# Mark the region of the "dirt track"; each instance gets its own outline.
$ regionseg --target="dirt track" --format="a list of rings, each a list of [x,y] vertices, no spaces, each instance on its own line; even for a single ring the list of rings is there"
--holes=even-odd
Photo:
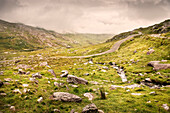
[[[57,58],[86,58],[90,57],[97,56],[105,54],[114,52],[119,49],[120,45],[127,40],[128,40],[135,36],[140,35],[143,33],[139,32],[139,34],[137,34],[131,35],[126,38],[116,42],[112,47],[111,49],[104,52],[90,55],[82,56],[57,56]]]

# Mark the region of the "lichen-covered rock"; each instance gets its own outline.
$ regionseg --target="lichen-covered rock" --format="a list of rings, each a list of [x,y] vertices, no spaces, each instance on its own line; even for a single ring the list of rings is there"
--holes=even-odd
[[[39,73],[35,73],[31,75],[33,76],[31,77],[36,78],[40,78],[38,79],[42,78],[42,75]]]
[[[91,93],[84,93],[84,96],[88,98],[89,100],[93,100],[94,97],[93,96]]]
[[[53,94],[53,100],[56,100],[66,102],[81,102],[82,100],[83,99],[79,97],[79,96],[65,92],[56,92],[54,93]]]
[[[152,69],[156,71],[158,70],[165,69],[170,69],[170,64],[160,64],[159,65],[160,61],[152,61],[148,63],[148,67],[149,66],[155,67]]]
[[[67,77],[68,73],[68,71],[66,70],[62,70],[63,75],[62,73],[60,76],[61,77]]]
[[[94,103],[93,103],[91,104],[90,104],[84,107],[82,113],[98,113],[98,109]]]
[[[74,76],[75,75],[68,75],[67,78],[67,82],[69,83],[82,84],[86,84],[84,85],[88,84],[88,81],[82,78]]]
[[[152,53],[156,51],[152,49],[151,49],[147,52],[147,55],[150,55]]]

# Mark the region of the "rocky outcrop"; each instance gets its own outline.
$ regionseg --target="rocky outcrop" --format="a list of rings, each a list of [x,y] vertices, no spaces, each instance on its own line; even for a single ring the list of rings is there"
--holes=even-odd
[[[61,77],[67,77],[68,73],[68,71],[67,70],[63,70],[60,72],[64,73],[59,76]]]
[[[81,102],[82,100],[83,99],[79,97],[79,96],[65,92],[56,92],[54,93],[53,94],[53,100],[56,100],[66,102]]]
[[[82,78],[74,76],[75,75],[68,75],[67,77],[67,81],[68,83],[81,84],[86,84],[84,85],[88,84],[88,81]]]
[[[148,63],[148,67],[149,66],[155,67],[152,69],[156,71],[158,70],[165,69],[170,69],[170,64],[160,64],[159,65],[160,61],[152,61]]]
[[[98,109],[94,103],[93,103],[91,104],[90,104],[84,107],[82,113],[98,113]]]

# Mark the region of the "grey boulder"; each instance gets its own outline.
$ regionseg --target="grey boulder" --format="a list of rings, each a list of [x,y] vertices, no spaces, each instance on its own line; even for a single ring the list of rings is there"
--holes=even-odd
[[[54,92],[53,95],[53,100],[56,100],[66,102],[81,102],[82,100],[83,99],[79,97],[79,96],[65,92]]]

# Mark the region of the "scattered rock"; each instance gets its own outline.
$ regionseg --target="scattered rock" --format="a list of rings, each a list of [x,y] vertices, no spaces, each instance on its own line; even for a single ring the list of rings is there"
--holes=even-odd
[[[133,53],[135,53],[133,54],[137,53],[137,51],[136,49]]]
[[[154,52],[156,51],[154,49],[150,49],[147,53],[147,55],[149,55]]]
[[[26,72],[21,69],[18,69],[18,74],[26,74]]]
[[[28,85],[30,84],[24,84],[21,86],[26,87],[30,86]]]
[[[55,78],[56,76],[55,72],[51,69],[48,70]]]
[[[4,93],[0,93],[1,96],[6,96],[8,94]]]
[[[43,97],[41,97],[36,101],[40,103],[43,101]]]
[[[54,82],[54,86],[59,86],[59,83],[58,82]]]
[[[30,91],[30,89],[24,88],[23,93],[31,92]]]
[[[154,90],[153,92],[148,93],[151,95],[155,95],[156,94]]]
[[[88,76],[89,76],[89,73],[86,73],[83,75]]]
[[[28,71],[27,70],[26,75],[29,75],[30,73],[30,71]]]
[[[91,104],[90,104],[84,107],[82,113],[98,113],[98,109],[94,103],[93,103]]]
[[[89,100],[93,100],[94,97],[93,96],[91,93],[84,93],[84,96],[88,98]]]
[[[54,93],[53,94],[53,100],[56,100],[66,102],[81,102],[82,100],[79,96],[65,92],[56,92]]]
[[[88,81],[82,78],[74,76],[75,75],[68,75],[67,78],[67,82],[69,83],[82,84],[86,84],[84,85],[88,84]]]
[[[106,70],[101,70],[101,72],[106,72]]]
[[[60,110],[58,109],[54,109],[54,112],[59,113],[60,113]]]
[[[67,77],[68,73],[68,71],[67,70],[63,70],[60,72],[64,73],[59,76],[61,77]]]
[[[141,87],[141,86],[137,84],[133,84],[131,85],[123,86],[115,85],[111,85],[110,89],[123,88],[128,88],[133,89],[137,87]]]
[[[29,69],[33,69],[30,65],[20,64],[15,68],[20,69],[25,69],[25,70]]]
[[[143,94],[139,93],[131,93],[131,95],[135,95],[139,96]]]
[[[108,70],[110,69],[106,66],[101,67],[106,70]]]
[[[145,78],[145,81],[148,82],[152,82],[150,78]]]
[[[15,111],[15,109],[16,111],[15,106],[11,106],[10,109],[10,110]]]
[[[41,61],[40,66],[47,66],[49,64],[46,62],[42,62]]]
[[[13,90],[14,93],[18,93],[22,94],[22,92],[18,89]]]
[[[90,81],[90,84],[96,85],[100,84],[96,81]]]
[[[13,80],[10,78],[4,78],[4,80],[8,82]]]
[[[102,110],[98,110],[98,113],[104,113],[104,111]]]
[[[42,76],[39,72],[37,73],[32,74],[33,79],[34,78],[38,78],[41,79],[42,77]]]
[[[69,112],[71,113],[75,113],[75,109],[73,109]]]
[[[78,88],[78,86],[77,85],[69,84],[69,86],[76,88]]]
[[[169,110],[169,106],[167,104],[163,104],[162,106],[164,109],[168,111]]]

